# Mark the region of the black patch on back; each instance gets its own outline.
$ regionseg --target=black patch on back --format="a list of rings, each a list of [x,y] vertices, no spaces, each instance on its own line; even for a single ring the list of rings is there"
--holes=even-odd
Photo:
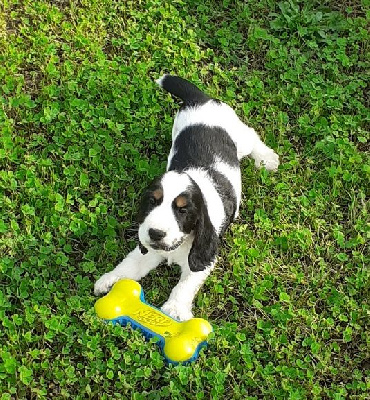
[[[174,142],[174,155],[169,166],[169,170],[175,170],[181,172],[186,169],[193,167],[202,167],[208,169],[214,161],[215,155],[231,166],[239,166],[236,146],[226,131],[219,127],[211,127],[201,124],[195,124],[187,127],[179,133]]]

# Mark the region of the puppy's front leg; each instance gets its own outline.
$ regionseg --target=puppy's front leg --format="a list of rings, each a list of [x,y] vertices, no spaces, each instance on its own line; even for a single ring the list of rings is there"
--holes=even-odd
[[[213,264],[202,271],[193,272],[188,268],[182,271],[181,278],[177,285],[173,289],[169,298],[165,304],[161,308],[163,312],[180,321],[190,320],[193,316],[192,311],[192,303],[198,291],[212,270],[214,265]]]
[[[163,257],[156,253],[150,251],[146,254],[142,254],[138,245],[134,250],[130,252],[124,260],[112,271],[103,275],[94,285],[94,294],[99,295],[108,292],[112,285],[119,280],[124,278],[131,279],[138,281],[146,275],[153,269],[159,265],[164,259]]]

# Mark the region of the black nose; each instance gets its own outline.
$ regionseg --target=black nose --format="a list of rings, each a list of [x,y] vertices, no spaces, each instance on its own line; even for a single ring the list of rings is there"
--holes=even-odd
[[[150,228],[148,233],[150,238],[155,241],[158,241],[162,239],[166,236],[166,234],[165,232],[161,230],[155,229]]]

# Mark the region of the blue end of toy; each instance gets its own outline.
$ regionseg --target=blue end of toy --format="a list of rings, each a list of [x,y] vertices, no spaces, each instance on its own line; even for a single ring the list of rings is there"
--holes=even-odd
[[[165,342],[163,337],[149,330],[142,325],[128,317],[120,317],[110,320],[106,320],[114,324],[118,324],[124,327],[129,324],[134,329],[140,330],[146,340],[149,341],[150,339],[155,338],[158,340],[157,343],[162,353],[165,360],[168,364],[177,365],[181,364],[182,365],[186,365],[194,361],[198,358],[200,350],[207,347],[208,343],[207,341],[201,342],[197,347],[195,352],[193,356],[187,360],[182,362],[175,361],[167,357],[164,352],[164,348]]]

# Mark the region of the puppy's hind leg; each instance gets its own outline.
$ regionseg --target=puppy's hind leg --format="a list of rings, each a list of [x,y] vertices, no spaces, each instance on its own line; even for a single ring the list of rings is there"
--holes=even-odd
[[[260,169],[263,165],[268,170],[277,170],[279,163],[279,157],[272,149],[265,145],[255,130],[249,127],[241,121],[235,112],[230,107],[225,104],[223,104],[221,109],[228,122],[230,135],[234,142],[237,148],[237,155],[239,160],[248,156],[254,159],[256,167]]]
[[[239,120],[238,125],[238,135],[235,135],[236,139],[237,151],[239,160],[244,157],[247,156],[251,157],[255,162],[255,166],[258,168],[262,168],[263,166],[268,170],[277,170],[279,163],[279,156],[270,148],[266,145],[264,143],[254,129],[249,127]]]
[[[141,252],[138,245],[133,251],[129,253],[125,259],[114,269],[112,271],[105,274],[94,284],[94,294],[99,295],[108,292],[113,284],[119,280],[124,278],[131,279],[138,281],[159,265],[164,259],[163,257],[156,253],[150,251],[144,255]]]
[[[251,153],[250,152],[250,157],[254,159],[256,168],[260,168],[264,166],[267,170],[276,171],[279,165],[279,157],[274,150],[265,145],[262,141],[257,135],[253,149]]]

